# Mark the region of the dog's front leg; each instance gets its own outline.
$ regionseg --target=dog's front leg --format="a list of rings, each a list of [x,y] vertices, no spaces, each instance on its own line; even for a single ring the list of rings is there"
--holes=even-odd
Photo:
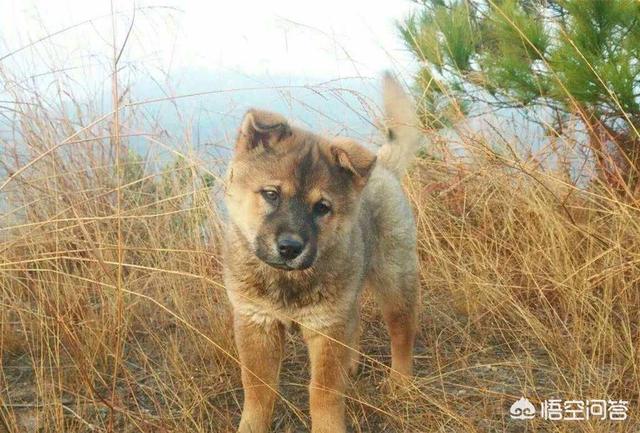
[[[276,320],[265,323],[257,324],[241,314],[235,314],[234,321],[235,337],[242,369],[242,381],[244,392],[244,404],[238,433],[267,433],[271,422],[278,384],[278,378],[284,343],[284,326]]]
[[[309,387],[310,397],[310,408],[312,424],[312,433],[346,433],[345,416],[345,406],[344,395],[351,356],[350,350],[344,343],[352,338],[352,333],[356,332],[355,327],[338,326],[332,328],[315,331],[305,330],[304,337],[307,342],[311,365],[311,382]]]

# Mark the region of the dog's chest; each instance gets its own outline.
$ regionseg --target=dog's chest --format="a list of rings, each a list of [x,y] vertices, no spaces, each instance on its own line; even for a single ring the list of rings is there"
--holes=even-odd
[[[294,308],[290,307],[275,307],[271,304],[257,302],[239,304],[235,307],[236,311],[247,317],[252,321],[263,326],[277,321],[289,327],[293,324],[296,324],[303,328],[317,330],[332,326],[335,324],[343,322],[345,313],[348,309],[346,303],[337,304],[321,303]]]
[[[271,304],[274,308],[282,310],[295,310],[303,308],[316,306],[321,304],[334,302],[336,297],[336,288],[329,282],[312,275],[306,277],[290,278],[286,276],[272,276],[266,275],[258,278],[256,289],[259,295]]]
[[[249,317],[256,323],[267,323],[274,320],[287,324],[294,322],[312,329],[329,326],[333,323],[342,319],[344,314],[349,311],[357,295],[358,289],[351,284],[340,284],[340,279],[330,273],[324,273],[322,279],[314,275],[308,275],[298,278],[290,278],[269,273],[260,273],[254,268],[253,272],[243,273],[245,277],[229,288],[231,298],[236,310]]]

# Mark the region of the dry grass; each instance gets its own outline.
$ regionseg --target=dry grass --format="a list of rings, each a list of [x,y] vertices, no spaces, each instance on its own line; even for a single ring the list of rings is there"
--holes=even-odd
[[[221,218],[216,202],[222,187],[215,167],[187,154],[167,164],[125,153],[135,117],[127,108],[114,124],[112,113],[96,114],[79,108],[74,117],[55,114],[31,96],[17,93],[12,133],[25,146],[14,148],[3,142],[2,214],[0,218],[0,432],[232,432],[239,419],[242,395],[230,324],[230,312],[220,275]],[[462,140],[472,158],[421,159],[405,183],[418,217],[423,296],[421,326],[416,354],[417,376],[407,389],[389,391],[383,385],[389,361],[388,338],[374,305],[366,299],[362,368],[348,392],[348,413],[354,432],[404,431],[409,432],[637,432],[640,388],[640,218],[638,206],[621,200],[603,187],[578,188],[554,171],[517,154],[507,158],[490,150],[490,144],[467,137]],[[624,422],[586,422],[510,421],[508,406],[523,394],[536,403],[549,398],[575,399],[602,398],[630,400],[630,419]],[[309,425],[306,390],[308,362],[303,344],[295,333],[290,338],[282,375],[282,397],[274,422],[274,432],[304,431]],[[149,130],[144,130],[150,145],[182,149]]]

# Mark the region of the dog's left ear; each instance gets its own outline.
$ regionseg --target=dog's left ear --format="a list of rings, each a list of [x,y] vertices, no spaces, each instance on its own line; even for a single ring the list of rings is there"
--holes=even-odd
[[[243,119],[236,142],[236,153],[239,154],[253,149],[261,145],[267,147],[272,145],[291,134],[291,129],[286,119],[279,114],[261,110],[253,109],[248,110]]]
[[[364,187],[375,164],[376,160],[376,155],[355,141],[343,139],[337,139],[331,146],[331,153],[337,165],[347,171],[352,175],[356,185],[360,187]]]

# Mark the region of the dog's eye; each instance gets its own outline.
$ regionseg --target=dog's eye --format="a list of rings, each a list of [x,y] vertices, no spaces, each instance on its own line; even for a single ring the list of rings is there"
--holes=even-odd
[[[313,210],[314,214],[319,216],[323,216],[327,214],[331,211],[331,207],[329,203],[325,201],[318,201],[314,206]]]
[[[261,191],[261,195],[262,195],[264,199],[270,203],[275,203],[279,200],[279,195],[278,191],[271,189],[266,189]]]

